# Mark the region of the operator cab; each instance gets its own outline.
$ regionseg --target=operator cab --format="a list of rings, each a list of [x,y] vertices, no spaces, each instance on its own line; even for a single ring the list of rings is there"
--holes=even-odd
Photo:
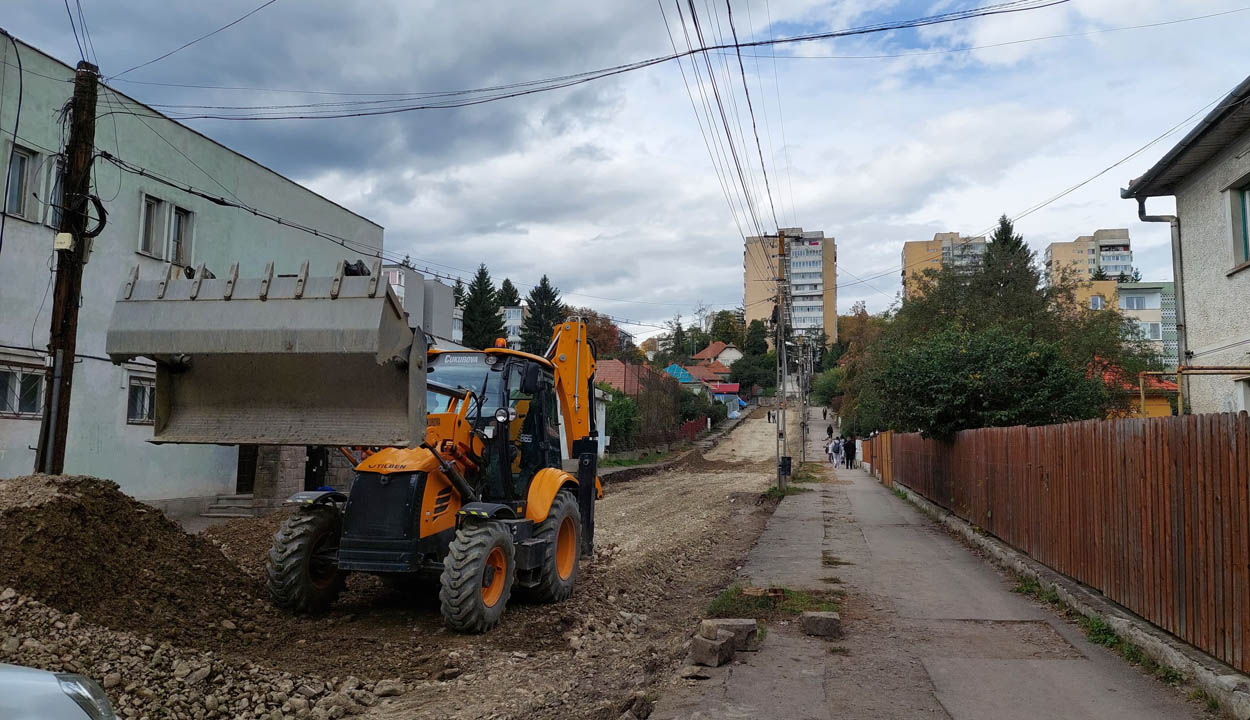
[[[483,501],[513,504],[527,495],[529,484],[536,472],[547,467],[560,467],[562,459],[557,404],[552,370],[536,357],[510,352],[448,351],[431,355],[428,365],[427,413],[445,413],[454,396],[448,390],[461,394],[468,390],[474,397],[466,418],[483,440],[482,474],[469,480],[481,494]]]

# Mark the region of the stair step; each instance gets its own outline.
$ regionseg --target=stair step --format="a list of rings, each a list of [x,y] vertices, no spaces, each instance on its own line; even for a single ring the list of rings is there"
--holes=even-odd
[[[256,516],[255,511],[231,510],[222,510],[210,508],[207,512],[201,513],[201,517],[216,518],[251,518]]]
[[[250,496],[243,497],[237,496],[218,496],[213,505],[231,507],[252,507],[256,501]]]

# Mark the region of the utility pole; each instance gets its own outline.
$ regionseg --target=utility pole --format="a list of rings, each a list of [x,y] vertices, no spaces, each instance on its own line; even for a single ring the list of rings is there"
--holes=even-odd
[[[777,306],[776,343],[778,363],[778,390],[777,467],[778,488],[784,492],[788,487],[788,476],[783,467],[783,458],[788,458],[788,445],[786,437],[786,401],[787,367],[785,339],[786,307],[785,301],[788,293],[786,265],[787,260],[786,241],[784,232],[778,229],[778,253]]]
[[[66,154],[61,220],[58,235],[67,234],[73,239],[69,244],[57,243],[56,277],[50,327],[43,411],[34,471],[51,474],[63,474],[66,447],[83,270],[89,240],[86,237],[90,191],[90,170],[94,153],[98,67],[83,60],[77,66],[71,103],[70,130]]]

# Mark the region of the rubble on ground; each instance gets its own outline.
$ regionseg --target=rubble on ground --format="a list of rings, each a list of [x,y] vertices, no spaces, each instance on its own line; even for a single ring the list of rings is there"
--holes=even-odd
[[[286,717],[327,719],[356,714],[377,703],[378,695],[394,695],[405,691],[402,683],[388,679],[369,686],[353,678],[328,682],[224,658],[212,652],[182,649],[150,637],[107,629],[87,622],[78,613],[66,614],[9,588],[0,593],[0,662],[36,667],[57,672],[77,672],[96,680],[104,687],[120,718],[280,718]]]

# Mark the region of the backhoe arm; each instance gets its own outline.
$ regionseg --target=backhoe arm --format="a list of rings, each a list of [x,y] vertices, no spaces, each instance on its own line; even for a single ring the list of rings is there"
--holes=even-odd
[[[594,349],[587,335],[586,325],[578,318],[571,318],[555,327],[546,356],[555,366],[555,383],[564,426],[568,457],[575,458],[574,443],[599,432],[594,425],[594,389],[593,382],[596,366]]]

